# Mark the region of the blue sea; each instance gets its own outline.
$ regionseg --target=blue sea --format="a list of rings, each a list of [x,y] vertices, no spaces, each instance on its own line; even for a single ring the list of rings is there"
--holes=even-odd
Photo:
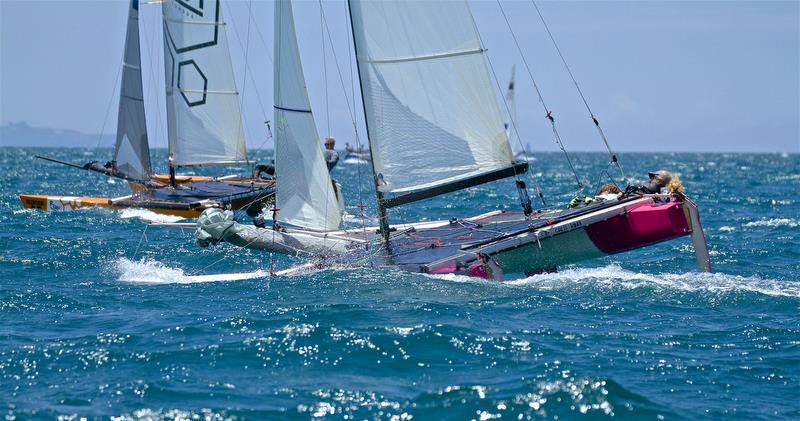
[[[147,225],[151,221],[173,220],[146,211],[91,209],[56,214],[21,209],[17,193],[117,196],[128,194],[127,185],[97,175],[33,159],[35,152],[78,163],[108,160],[111,150],[0,148],[0,365],[0,413],[6,420],[55,419],[161,420],[168,419],[526,420],[531,419],[800,419],[800,154],[622,154],[621,159],[629,176],[644,180],[647,170],[667,169],[678,175],[699,206],[716,273],[697,274],[692,246],[687,237],[631,252],[560,268],[558,273],[511,277],[503,283],[455,276],[431,276],[387,270],[331,270],[295,277],[259,276],[249,280],[196,282],[187,275],[263,271],[287,268],[302,260],[220,244],[203,250],[194,245],[193,231]],[[470,216],[496,209],[519,210],[513,181],[505,180],[401,208],[389,214],[393,222]],[[339,165],[332,173],[344,185],[349,225],[374,224],[375,211],[369,165]],[[563,206],[571,197],[574,183],[561,154],[541,153],[531,169],[551,206]],[[572,157],[589,190],[615,174],[603,153],[576,153]],[[166,151],[156,149],[153,160],[165,171]],[[254,157],[267,162],[272,152],[262,151]],[[367,204],[363,217],[357,204]]]

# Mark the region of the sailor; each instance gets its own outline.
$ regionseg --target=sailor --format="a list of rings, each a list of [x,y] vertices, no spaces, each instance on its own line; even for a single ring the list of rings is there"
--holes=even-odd
[[[668,171],[662,169],[655,172],[648,172],[649,182],[641,186],[643,191],[647,193],[654,194],[658,194],[662,193],[662,189],[665,189],[672,179],[672,174]]]
[[[334,149],[335,143],[335,138],[331,136],[325,136],[325,144],[324,157],[329,171],[333,169],[336,165],[338,163],[339,155]]]
[[[84,169],[90,170],[111,175],[116,172],[116,161],[108,161],[105,165],[101,165],[98,161],[91,161],[83,166]]]
[[[253,178],[258,179],[265,175],[272,177],[276,176],[275,175],[275,168],[274,164],[259,164],[255,166],[253,174]]]

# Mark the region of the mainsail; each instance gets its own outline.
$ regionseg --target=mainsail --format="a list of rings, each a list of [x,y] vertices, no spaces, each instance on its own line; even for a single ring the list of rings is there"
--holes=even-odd
[[[405,193],[423,190],[443,192],[470,185],[469,180],[487,181],[514,174],[513,158],[477,31],[467,1],[450,1],[410,2],[399,0],[374,1],[352,0],[350,6],[358,66],[377,187],[380,193]],[[445,185],[457,187],[441,189]]]
[[[275,103],[274,118],[276,129],[275,139],[276,169],[279,178],[276,194],[276,205],[279,209],[277,220],[307,228],[330,230],[338,229],[341,221],[340,211],[333,185],[325,163],[308,95],[298,48],[291,4],[290,0],[277,0],[275,4],[274,79],[274,99]]]
[[[221,15],[220,0],[165,0],[162,6],[163,11],[165,67],[169,148],[172,166],[213,165],[237,164],[248,162],[238,94],[236,89],[224,21]]]
[[[117,171],[126,177],[137,180],[147,180],[151,172],[151,167],[144,109],[139,36],[138,0],[132,0],[130,6],[127,27],[120,95],[117,132],[114,155]]]

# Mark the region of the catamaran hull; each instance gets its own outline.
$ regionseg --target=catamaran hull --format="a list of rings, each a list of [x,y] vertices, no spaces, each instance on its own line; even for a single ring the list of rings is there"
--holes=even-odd
[[[493,257],[503,270],[510,273],[516,272],[535,273],[582,261],[619,253],[674,239],[691,233],[690,223],[680,203],[671,203],[660,206],[643,205],[630,209],[626,212],[597,222],[589,222],[585,225],[580,221],[567,223],[563,231],[553,233],[538,241],[523,242],[519,247],[498,251]]]
[[[496,277],[497,267],[504,273],[522,273],[531,274],[552,271],[561,266],[636,249],[692,234],[699,266],[702,271],[711,271],[707,248],[694,204],[688,200],[680,202],[653,202],[646,200],[635,201],[628,205],[609,208],[563,220],[541,229],[523,233],[486,244],[470,252],[477,256],[485,256],[485,258],[464,258],[446,262],[440,262],[420,267],[420,271],[432,273],[452,273],[483,277]],[[488,270],[487,263],[494,265],[495,270]]]
[[[210,203],[186,202],[176,202],[164,200],[139,200],[132,196],[117,198],[62,196],[35,195],[19,194],[23,208],[54,212],[71,211],[93,207],[101,207],[111,209],[140,208],[161,214],[179,216],[185,218],[197,218],[205,209],[218,204]],[[227,205],[234,209],[239,209],[251,206],[259,210],[273,200],[274,194],[270,193],[256,198],[247,196],[226,201],[222,205]]]
[[[257,250],[274,252],[292,255],[321,256],[333,254],[342,254],[358,244],[359,240],[332,233],[290,228],[286,229],[275,229],[241,224],[235,221],[232,212],[215,209],[207,209],[195,223],[197,243],[203,247],[221,242],[226,242],[233,245]]]

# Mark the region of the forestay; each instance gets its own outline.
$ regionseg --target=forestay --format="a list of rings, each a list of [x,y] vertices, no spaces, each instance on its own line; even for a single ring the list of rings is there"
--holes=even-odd
[[[165,68],[169,148],[173,166],[215,165],[246,163],[247,155],[239,103],[227,40],[225,24],[221,14],[220,0],[165,0],[163,4]]]
[[[138,0],[132,0],[130,6],[127,27],[123,64],[117,128],[114,158],[118,172],[129,178],[137,180],[147,180],[151,172],[151,167],[147,134],[142,85],[138,11],[139,5]]]
[[[350,4],[355,43],[374,169],[379,191],[399,193],[430,188],[474,177],[511,166],[513,159],[475,25],[466,1],[449,1],[411,2],[398,0],[372,1],[352,0]]]
[[[279,177],[276,194],[279,221],[307,228],[331,230],[340,228],[341,216],[332,182],[324,160],[322,147],[319,141],[305,82],[298,48],[291,4],[290,0],[277,0],[275,4],[274,47],[274,75],[275,127],[276,173]]]

